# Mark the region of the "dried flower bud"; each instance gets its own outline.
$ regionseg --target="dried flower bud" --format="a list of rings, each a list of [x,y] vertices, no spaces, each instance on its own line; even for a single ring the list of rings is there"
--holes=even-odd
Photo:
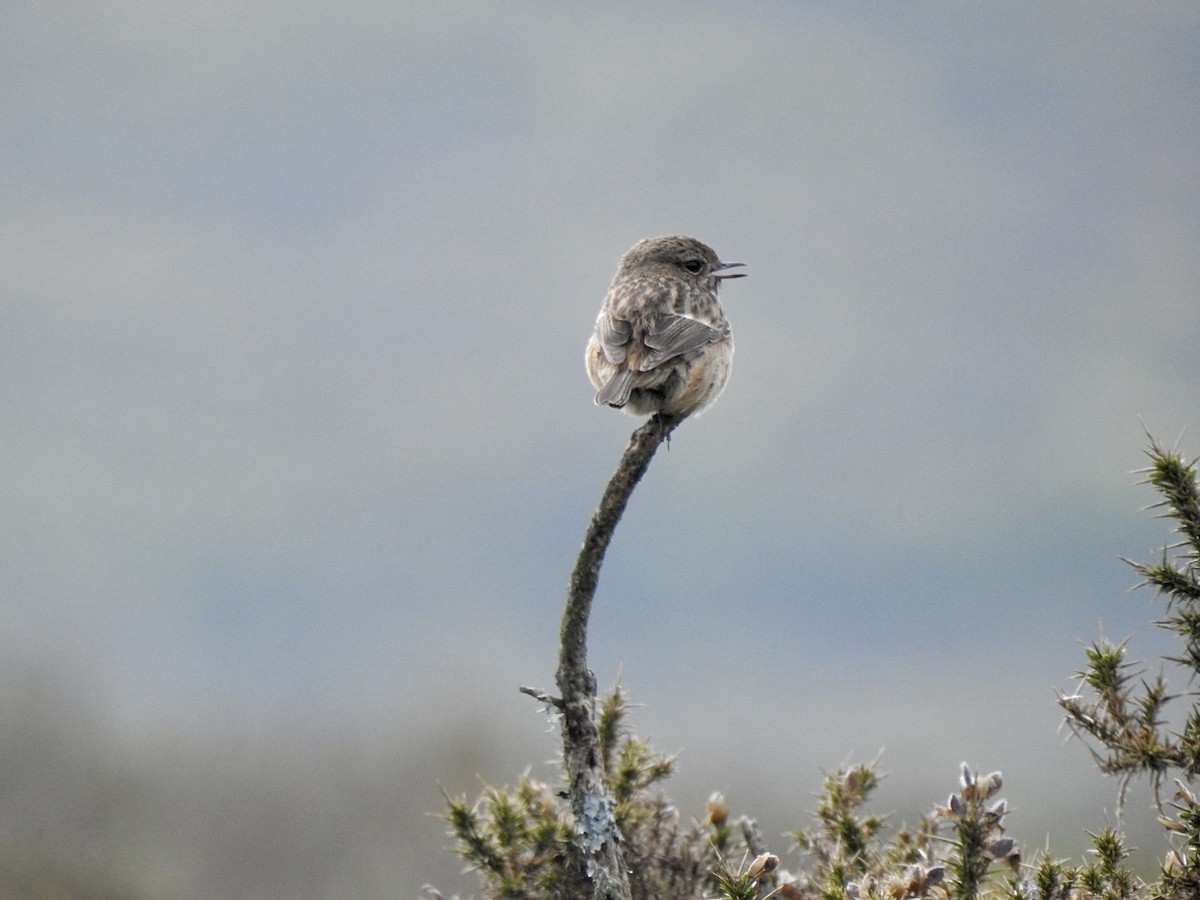
[[[961,796],[966,800],[971,801],[983,800],[993,795],[1002,785],[1002,776],[1000,772],[993,772],[981,777],[970,772],[964,763],[963,773],[960,780],[962,784]]]
[[[999,859],[1007,857],[1013,850],[1015,843],[1011,838],[1000,838],[987,845],[984,852],[993,859]]]
[[[1185,783],[1176,778],[1177,791],[1175,795],[1176,799],[1185,801],[1189,804],[1195,806],[1197,802],[1195,795]]]
[[[980,793],[980,798],[985,799],[995,794],[1002,786],[1003,782],[1002,773],[995,770],[977,781],[977,788]]]
[[[1160,815],[1157,819],[1158,824],[1168,831],[1179,833],[1185,832],[1188,829],[1179,821]]]
[[[763,853],[758,856],[750,865],[746,873],[749,878],[758,879],[768,874],[776,869],[779,863],[779,859],[776,855],[768,853]]]
[[[726,822],[729,812],[729,807],[722,793],[718,791],[712,793],[705,805],[708,821],[713,825],[719,828]]]
[[[920,864],[911,864],[905,871],[902,877],[892,879],[889,884],[888,894],[893,897],[902,898],[925,896],[929,889],[941,883],[945,875],[945,869],[941,866],[928,868]]]

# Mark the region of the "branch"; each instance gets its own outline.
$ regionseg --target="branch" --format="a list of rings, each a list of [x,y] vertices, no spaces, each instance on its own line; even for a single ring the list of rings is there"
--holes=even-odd
[[[601,565],[611,537],[632,493],[660,445],[682,421],[682,417],[655,415],[633,433],[631,440],[594,513],[570,579],[560,635],[560,658],[556,679],[561,694],[562,730],[569,796],[575,821],[575,839],[594,887],[593,900],[629,900],[631,894],[621,841],[614,814],[614,800],[606,785],[595,713],[596,681],[586,662],[587,625]]]

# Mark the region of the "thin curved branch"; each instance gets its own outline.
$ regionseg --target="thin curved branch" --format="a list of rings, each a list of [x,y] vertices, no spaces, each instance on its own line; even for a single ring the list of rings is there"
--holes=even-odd
[[[556,680],[561,693],[562,731],[569,797],[575,821],[575,839],[592,882],[594,900],[630,900],[629,882],[620,836],[614,816],[614,801],[606,785],[595,713],[596,681],[587,664],[586,647],[588,620],[602,562],[615,528],[637,483],[645,473],[657,449],[680,423],[683,417],[655,415],[634,432],[593,516],[569,583],[560,636],[560,657]]]

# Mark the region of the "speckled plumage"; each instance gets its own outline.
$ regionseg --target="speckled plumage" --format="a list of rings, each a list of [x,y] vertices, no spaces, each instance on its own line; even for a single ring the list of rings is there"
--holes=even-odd
[[[717,296],[721,279],[742,277],[743,273],[726,273],[741,263],[722,264],[713,250],[693,237],[666,236],[641,240],[624,255],[601,310],[586,352],[587,372],[597,391],[595,402],[639,415],[658,413],[684,416],[700,412],[718,398],[728,379],[733,357],[733,337]]]

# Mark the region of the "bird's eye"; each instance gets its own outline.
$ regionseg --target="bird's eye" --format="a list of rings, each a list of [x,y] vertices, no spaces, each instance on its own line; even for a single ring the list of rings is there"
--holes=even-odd
[[[690,273],[697,274],[703,270],[704,264],[702,260],[696,259],[690,259],[682,263],[683,267]]]

